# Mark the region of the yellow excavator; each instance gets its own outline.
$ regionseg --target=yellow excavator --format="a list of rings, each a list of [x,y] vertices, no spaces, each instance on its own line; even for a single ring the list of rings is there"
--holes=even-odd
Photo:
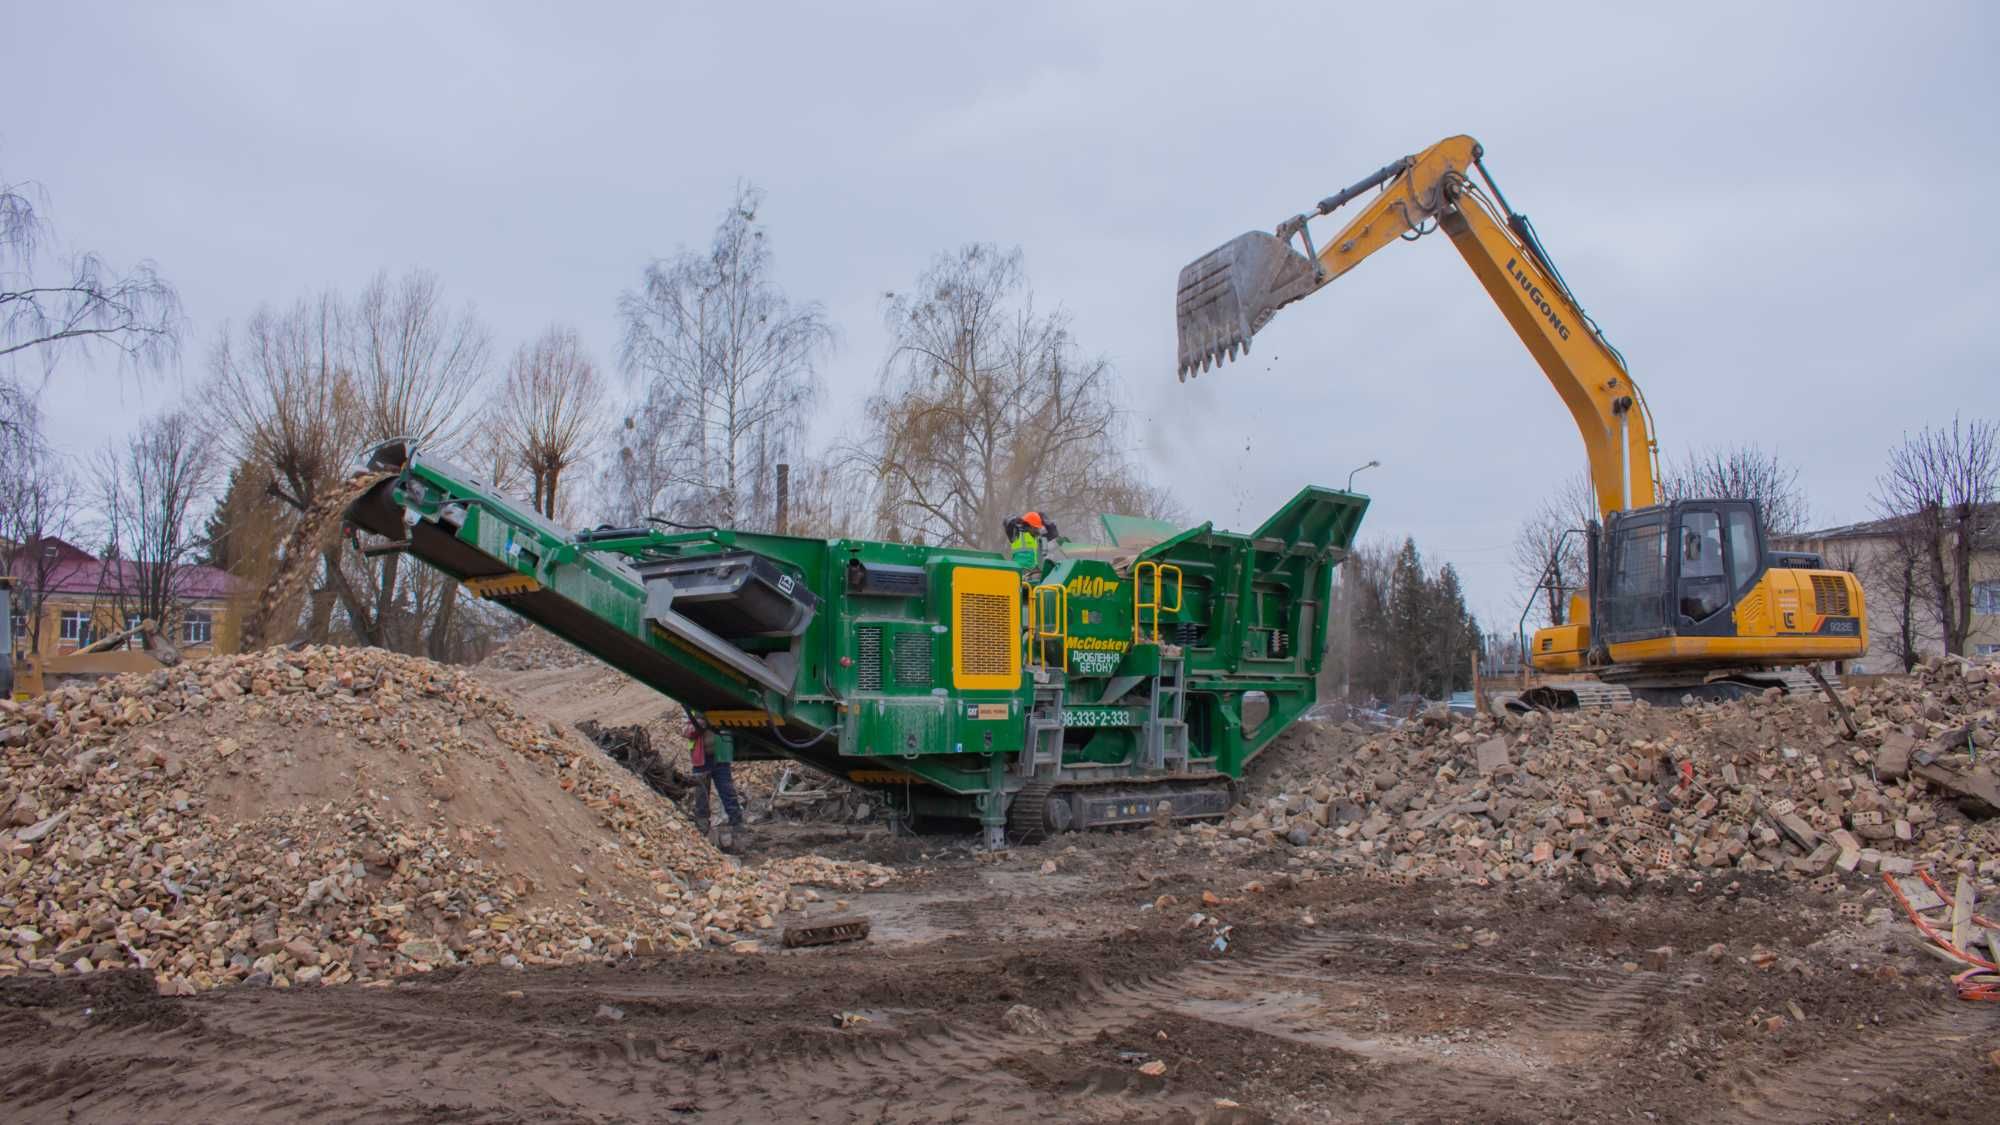
[[[1867,648],[1863,592],[1854,574],[1824,568],[1817,555],[1771,549],[1756,500],[1743,498],[1661,500],[1656,443],[1649,411],[1622,358],[1577,301],[1524,216],[1514,212],[1484,166],[1480,144],[1458,135],[1388,165],[1267,232],[1245,233],[1182,269],[1177,297],[1180,375],[1183,380],[1249,351],[1251,338],[1284,306],[1322,289],[1383,247],[1444,230],[1565,402],[1584,440],[1600,522],[1578,530],[1587,546],[1588,587],[1570,597],[1571,623],[1538,630],[1530,645],[1532,666],[1548,676],[1522,694],[1527,705],[1560,708],[1605,706],[1636,697],[1657,703],[1733,697],[1771,687],[1806,690],[1818,679],[1815,663],[1860,657]],[[1376,191],[1353,219],[1317,247],[1308,223]]]

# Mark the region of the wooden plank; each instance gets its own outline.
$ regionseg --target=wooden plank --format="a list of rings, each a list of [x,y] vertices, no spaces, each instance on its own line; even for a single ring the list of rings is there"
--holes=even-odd
[[[1953,946],[1961,950],[1967,950],[1973,931],[1972,917],[1976,892],[1974,885],[1969,875],[1961,873],[1958,879],[1951,916],[1951,938]]]

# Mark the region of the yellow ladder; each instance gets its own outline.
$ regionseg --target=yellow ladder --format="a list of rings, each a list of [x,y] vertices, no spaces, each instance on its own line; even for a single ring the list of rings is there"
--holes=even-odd
[[[1031,588],[1029,604],[1030,664],[1047,667],[1047,641],[1054,640],[1066,668],[1067,614],[1067,591],[1063,585],[1052,583],[1045,583]]]
[[[1176,613],[1182,608],[1182,572],[1178,566],[1142,559],[1132,567],[1134,607],[1134,643],[1159,642],[1160,613]],[[1171,575],[1172,604],[1165,604],[1164,595]],[[1145,613],[1148,609],[1152,611],[1149,635]],[[1151,581],[1150,592],[1147,585],[1148,576]]]

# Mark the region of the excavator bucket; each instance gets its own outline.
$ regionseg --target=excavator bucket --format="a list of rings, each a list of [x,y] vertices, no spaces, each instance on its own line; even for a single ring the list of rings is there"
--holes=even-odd
[[[1260,231],[1243,234],[1181,269],[1176,305],[1179,346],[1179,375],[1183,380],[1249,351],[1251,338],[1283,306],[1311,293],[1318,285],[1317,265],[1280,238]]]

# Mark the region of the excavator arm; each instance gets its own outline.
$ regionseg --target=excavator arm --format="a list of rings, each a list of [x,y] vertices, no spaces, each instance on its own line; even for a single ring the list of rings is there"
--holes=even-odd
[[[1410,241],[1442,228],[1536,360],[1570,411],[1585,444],[1598,507],[1605,514],[1652,505],[1658,499],[1657,448],[1645,402],[1618,355],[1583,311],[1522,217],[1513,213],[1483,167],[1479,143],[1457,135],[1385,167],[1267,233],[1248,232],[1182,269],[1177,304],[1182,379],[1248,352],[1251,338],[1281,308],[1330,284],[1373,253],[1397,240]],[[1324,245],[1316,248],[1309,224],[1380,187],[1380,191]],[[1491,191],[1491,198],[1470,178],[1475,171]]]

